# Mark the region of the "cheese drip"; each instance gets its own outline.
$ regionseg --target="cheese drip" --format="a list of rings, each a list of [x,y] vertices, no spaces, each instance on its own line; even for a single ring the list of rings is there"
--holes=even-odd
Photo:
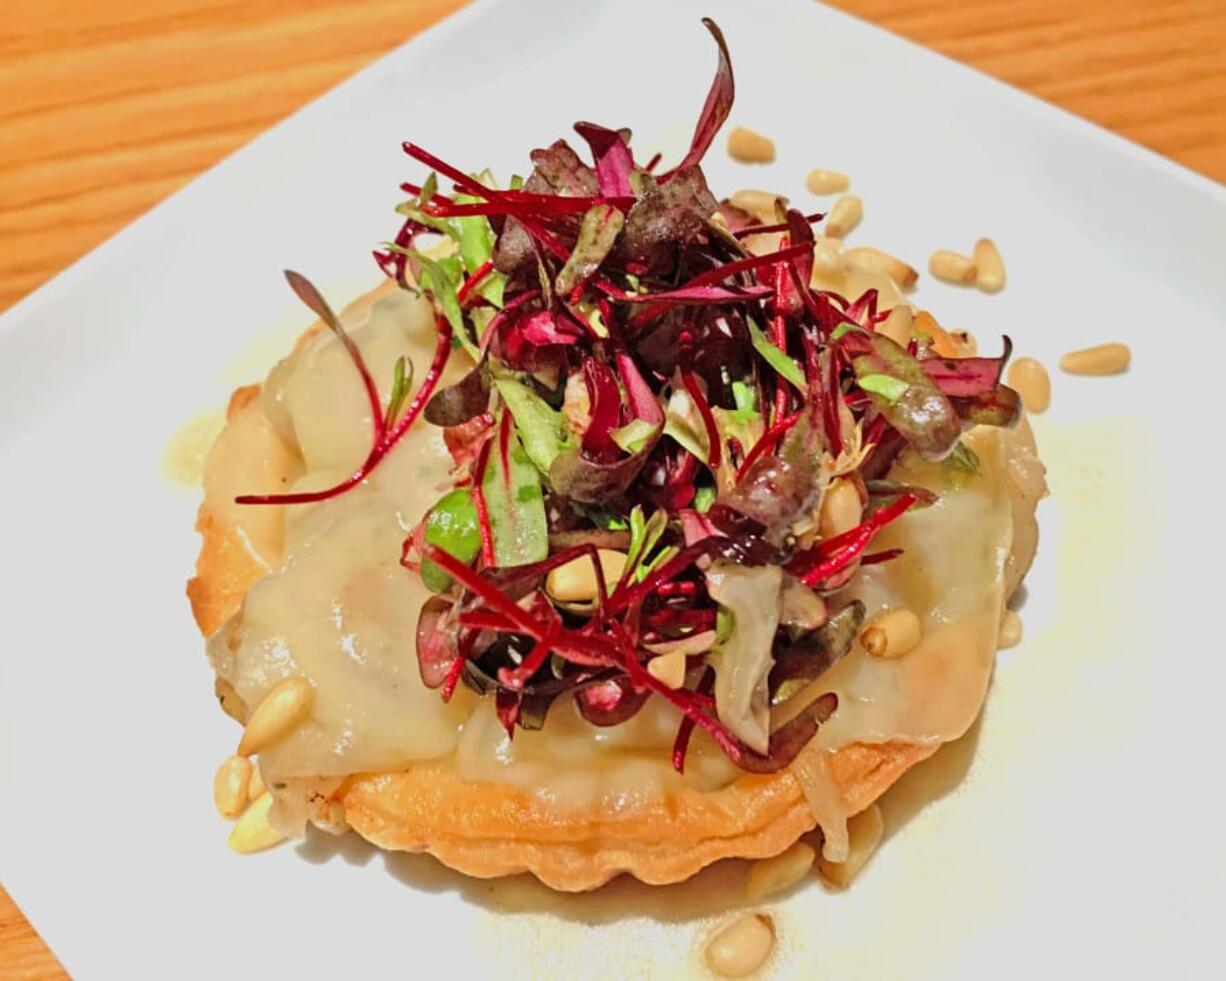
[[[903,548],[903,555],[891,562],[862,569],[846,592],[865,603],[869,618],[889,608],[908,607],[920,617],[925,633],[918,647],[899,659],[872,657],[858,644],[804,694],[835,692],[839,708],[792,765],[825,836],[824,856],[837,863],[847,857],[846,807],[829,776],[829,755],[845,744],[901,741],[930,746],[956,739],[970,727],[981,706],[991,674],[1005,595],[1005,570],[1012,544],[1013,528],[1008,478],[1009,450],[1016,441],[1014,433],[982,427],[964,438],[981,461],[981,472],[957,488],[949,487],[948,469],[938,464],[915,463],[897,468],[893,477],[937,489],[942,495],[933,507],[912,512],[877,536],[873,549]]]

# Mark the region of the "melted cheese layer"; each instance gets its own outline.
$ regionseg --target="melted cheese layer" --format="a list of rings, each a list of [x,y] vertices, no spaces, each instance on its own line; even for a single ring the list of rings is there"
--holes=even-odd
[[[518,731],[510,741],[493,714],[492,703],[460,688],[449,705],[419,680],[415,644],[417,611],[428,594],[418,578],[398,565],[402,540],[448,486],[449,459],[438,428],[417,423],[364,485],[325,503],[288,507],[233,506],[234,494],[326,487],[354,470],[370,446],[370,410],[356,372],[333,335],[321,331],[274,369],[259,401],[238,414],[210,455],[206,505],[236,527],[269,572],[250,589],[240,613],[209,641],[209,659],[249,706],[256,704],[277,681],[294,674],[309,677],[317,692],[310,721],[261,756],[265,778],[270,781],[399,769],[417,761],[449,758],[461,778],[513,784],[563,809],[619,815],[684,785],[706,791],[730,784],[740,774],[702,733],[696,733],[684,777],[672,771],[668,754],[680,717],[668,703],[654,698],[627,724],[601,729],[583,721],[568,698],[555,703],[544,732]],[[882,535],[880,547],[903,547],[905,558],[862,571],[851,590],[873,611],[904,603],[921,615],[928,633],[919,649],[897,661],[876,661],[857,648],[820,680],[820,689],[839,693],[839,708],[795,766],[826,835],[831,858],[839,855],[843,808],[824,777],[824,755],[852,741],[945,741],[961,734],[977,714],[990,675],[1012,527],[1005,477],[1010,434],[985,429],[969,436],[985,467],[960,490],[946,487],[943,468],[923,464],[901,477],[945,492],[936,507],[906,516]],[[434,323],[429,303],[399,292],[378,302],[367,319],[349,327],[381,388],[401,354],[423,371],[433,353]],[[466,367],[454,356],[442,384],[454,382]]]

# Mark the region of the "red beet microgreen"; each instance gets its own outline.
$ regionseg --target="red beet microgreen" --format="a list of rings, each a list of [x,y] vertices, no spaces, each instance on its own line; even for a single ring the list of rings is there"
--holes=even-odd
[[[436,309],[436,355],[411,397],[412,364],[397,360],[385,403],[358,346],[314,287],[292,272],[289,284],[343,345],[357,374],[371,421],[371,448],[354,474],[326,490],[240,497],[240,503],[303,503],[336,497],[364,481],[422,414],[442,431],[455,465],[453,484],[403,543],[400,562],[435,591],[419,616],[417,647],[422,679],[449,700],[460,682],[490,698],[506,730],[541,727],[554,700],[569,696],[590,725],[620,725],[654,697],[680,712],[672,764],[683,772],[693,729],[701,727],[733,762],[751,772],[772,772],[789,762],[838,706],[830,693],[796,709],[791,721],[770,733],[754,727],[755,753],[733,733],[744,726],[712,670],[737,628],[705,576],[717,558],[759,583],[778,578],[837,595],[859,567],[896,559],[900,548],[868,551],[881,528],[936,498],[928,489],[883,480],[903,446],[962,470],[978,465],[959,435],[968,424],[1011,425],[1021,412],[1018,396],[1000,382],[1011,344],[999,358],[938,358],[922,346],[900,347],[875,329],[887,315],[874,289],[850,298],[811,285],[815,215],[790,210],[771,225],[714,198],[700,165],[731,109],[735,81],[720,29],[708,20],[719,63],[688,150],[675,168],[653,178],[658,154],[643,168],[635,164],[628,130],[577,123],[591,162],[563,139],[530,152],[531,174],[499,188],[487,172],[476,177],[410,141],[403,150],[429,173],[403,184],[402,225],[375,260],[403,289],[423,291]],[[769,677],[750,679],[778,703],[813,682],[848,648],[864,609],[826,597],[836,614],[770,631]],[[867,490],[865,520],[845,534],[813,541],[813,526],[832,472]],[[591,604],[554,604],[543,587],[551,571],[576,559],[594,565],[597,591]],[[687,652],[691,687],[670,688],[646,670],[650,659],[673,649]],[[436,392],[454,338],[472,364],[459,382]],[[614,547],[627,555],[620,581],[607,583],[596,552]],[[740,240],[765,233],[784,233],[775,252],[752,255]],[[422,253],[415,244],[426,233],[444,235],[455,254]]]

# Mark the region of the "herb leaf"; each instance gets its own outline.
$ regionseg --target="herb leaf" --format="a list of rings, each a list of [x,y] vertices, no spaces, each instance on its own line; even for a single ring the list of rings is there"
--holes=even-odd
[[[870,373],[860,377],[857,382],[862,390],[881,396],[891,404],[897,402],[907,391],[909,386],[906,382],[886,374],[878,373]]]
[[[660,427],[642,419],[634,419],[625,425],[611,431],[611,437],[620,448],[631,454],[641,451],[646,444],[658,432]]]
[[[594,273],[609,254],[624,224],[625,218],[621,211],[611,205],[595,205],[584,214],[575,246],[570,256],[556,278],[555,286],[559,295],[566,297],[580,284]]]
[[[455,489],[443,496],[431,510],[426,520],[425,543],[442,549],[460,561],[466,563],[471,563],[480,550],[480,535],[476,511],[470,489]],[[434,592],[442,592],[450,587],[452,580],[450,576],[429,559],[423,558],[421,565],[421,574],[424,584]]]
[[[402,355],[396,361],[393,373],[393,384],[389,396],[385,419],[385,428],[390,429],[394,424],[410,391],[414,368],[412,363]]]
[[[495,558],[498,566],[515,566],[543,560],[548,554],[548,533],[541,477],[524,448],[508,415],[499,428],[482,485],[483,492],[493,534]]]
[[[547,475],[555,459],[569,444],[561,413],[550,406],[542,398],[521,382],[511,378],[497,378],[495,384],[499,393],[513,416],[528,457],[542,473]]]
[[[766,360],[772,369],[798,389],[804,391],[806,386],[803,372],[797,362],[778,348],[752,320],[748,320],[747,324],[755,351]]]
[[[437,304],[451,325],[454,334],[475,361],[479,356],[479,352],[466,327],[456,293],[464,275],[460,262],[455,256],[434,260],[415,250],[410,254],[420,265],[418,277],[421,286]]]

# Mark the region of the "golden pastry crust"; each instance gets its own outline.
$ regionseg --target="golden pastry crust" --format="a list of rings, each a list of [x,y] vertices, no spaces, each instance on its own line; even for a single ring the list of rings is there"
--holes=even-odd
[[[712,862],[729,857],[759,858],[778,854],[815,826],[815,819],[796,779],[787,770],[771,775],[746,775],[722,790],[707,792],[685,789],[620,818],[595,820],[558,813],[546,803],[512,786],[463,782],[448,767],[427,765],[406,772],[358,776],[339,792],[349,824],[363,836],[384,849],[429,852],[451,867],[472,876],[487,878],[529,871],[551,888],[568,891],[592,890],[624,871],[651,885],[682,881]],[[852,744],[833,755],[832,774],[852,812],[868,806],[912,765],[932,754],[938,747],[896,742],[876,745]]]
[[[470,876],[487,878],[529,871],[551,888],[573,892],[596,888],[624,871],[651,885],[682,881],[712,862],[729,857],[758,858],[778,854],[817,824],[797,779],[787,770],[769,775],[745,775],[721,790],[706,792],[686,788],[623,816],[601,817],[562,811],[512,785],[460,780],[449,765],[430,762],[404,771],[356,775],[342,783],[328,799],[315,801],[316,809],[342,804],[348,824],[363,837],[385,849],[430,853],[447,865]],[[248,588],[263,573],[233,529],[202,505],[196,526],[203,539],[196,570],[186,589],[197,624],[206,638],[221,628],[240,608]],[[877,744],[853,743],[829,756],[829,773],[850,815],[869,806],[910,767],[933,754],[940,746],[892,742]],[[1011,577],[1019,580],[1033,557],[1034,499],[1017,491],[1014,517],[1030,523],[1012,557]],[[235,391],[226,416],[260,411],[257,385]],[[352,304],[346,314],[365,308],[386,290],[382,288]],[[323,327],[317,322],[303,336],[303,341]]]
[[[196,565],[196,576],[188,581],[186,591],[197,625],[205,637],[211,636],[238,610],[249,587],[263,572],[241,538],[233,528],[202,505],[198,511],[196,529],[203,539]],[[261,389],[257,384],[237,389],[231,396],[226,412],[227,422],[243,410],[258,411],[257,402]]]

